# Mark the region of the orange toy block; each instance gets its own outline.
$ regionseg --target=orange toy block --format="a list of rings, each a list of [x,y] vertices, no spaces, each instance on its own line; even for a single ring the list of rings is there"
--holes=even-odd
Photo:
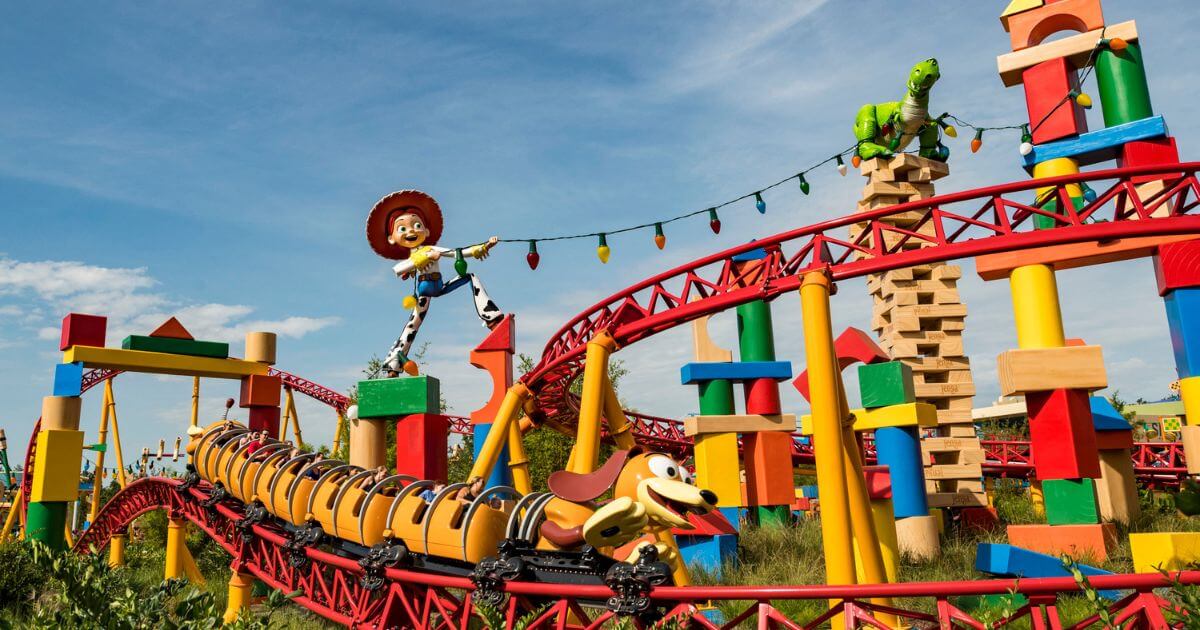
[[[472,424],[490,424],[496,419],[504,396],[513,383],[513,363],[515,331],[515,320],[513,315],[507,315],[492,331],[486,339],[470,353],[470,363],[477,368],[487,371],[492,377],[493,387],[492,394],[483,407],[471,412],[469,416]]]
[[[1007,16],[1002,21],[1010,35],[1011,49],[1017,51],[1036,46],[1052,35],[1064,31],[1086,32],[1105,26],[1100,0],[1059,0],[1034,9]]]
[[[282,380],[280,376],[252,375],[242,379],[241,385],[239,406],[243,408],[260,407],[278,407],[280,403],[280,392],[282,385]]]
[[[190,333],[175,317],[171,317],[148,335],[152,337],[169,338],[191,340],[195,339]]]
[[[1109,554],[1117,545],[1117,530],[1115,525],[1111,523],[1097,524],[1069,525],[1008,525],[1007,532],[1011,545],[1054,556],[1065,554],[1080,562],[1107,560]]]
[[[792,435],[786,432],[761,432],[746,435],[743,440],[746,480],[746,506],[790,505],[795,499],[791,455]]]
[[[1034,264],[1050,264],[1057,271],[1152,256],[1157,249],[1166,244],[1196,239],[1194,234],[1115,239],[1103,242],[1075,243],[1014,252],[1005,252],[975,257],[976,271],[981,278],[988,281],[1008,278],[1013,269],[1020,266]]]

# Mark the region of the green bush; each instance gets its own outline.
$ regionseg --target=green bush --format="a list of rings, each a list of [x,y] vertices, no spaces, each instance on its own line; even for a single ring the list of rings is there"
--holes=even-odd
[[[16,542],[0,543],[0,613],[19,615],[26,613],[31,609],[37,592],[46,580],[46,573],[34,560],[29,546]]]

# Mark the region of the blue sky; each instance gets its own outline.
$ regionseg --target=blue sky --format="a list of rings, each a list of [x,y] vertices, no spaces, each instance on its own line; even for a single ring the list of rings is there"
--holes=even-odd
[[[897,99],[910,64],[936,55],[943,71],[930,108],[986,124],[1018,123],[1025,113],[1021,90],[1001,87],[994,59],[1008,47],[997,17],[1005,2],[840,3],[781,3],[456,3],[376,3],[27,5],[10,8],[0,30],[0,206],[5,228],[0,247],[0,419],[19,458],[57,358],[57,320],[72,310],[110,315],[109,344],[177,313],[198,337],[239,342],[246,329],[280,331],[280,367],[345,391],[371,354],[382,354],[403,325],[405,288],[364,242],[362,221],[375,200],[393,190],[417,187],[437,197],[447,215],[446,242],[600,230],[701,208],[761,187],[852,144],[852,118],[861,103]],[[519,351],[537,355],[551,332],[584,307],[659,270],[750,239],[851,212],[863,181],[828,168],[812,175],[813,194],[805,198],[788,185],[768,195],[765,217],[747,203],[722,213],[724,230],[713,237],[704,218],[669,226],[667,250],[655,250],[648,232],[612,238],[613,261],[600,266],[590,241],[543,245],[539,271],[526,268],[524,245],[504,245],[488,261],[473,263],[501,307],[518,313]],[[1068,332],[1104,346],[1111,383],[1130,396],[1160,397],[1173,377],[1165,320],[1147,260],[1059,274]],[[1138,19],[1156,112],[1164,114],[1186,157],[1197,133],[1194,111],[1196,11],[1188,1],[1106,1],[1108,22]],[[465,358],[483,334],[465,294],[439,299],[426,329],[428,372],[439,377],[454,412],[465,414],[482,404],[490,384]],[[628,380],[622,395],[641,410],[675,417],[695,411],[694,392],[678,384],[678,367],[690,357],[690,334],[684,328],[620,352],[638,377]],[[134,375],[115,384],[126,452],[180,435],[187,424],[189,381]],[[995,354],[1015,345],[1006,285],[979,281],[967,260],[961,291],[970,309],[966,337],[983,403],[995,397]],[[966,132],[952,146],[951,177],[938,183],[943,192],[1023,179],[1012,136],[989,135],[979,154],[969,154]],[[774,302],[779,356],[802,362],[797,300],[786,296]],[[870,325],[865,283],[850,281],[835,300],[835,327]],[[317,405],[300,404],[306,439],[329,442],[334,416]],[[216,381],[203,385],[204,412],[213,417],[236,384]],[[99,395],[87,396],[84,426],[94,437]],[[732,318],[714,321],[717,340],[732,340]],[[800,396],[786,391],[789,410],[803,411]]]

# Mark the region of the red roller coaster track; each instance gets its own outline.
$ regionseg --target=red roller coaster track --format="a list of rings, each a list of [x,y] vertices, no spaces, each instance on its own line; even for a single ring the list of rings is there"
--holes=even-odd
[[[470,579],[390,568],[383,570],[383,585],[372,590],[361,581],[365,570],[354,560],[311,548],[288,549],[289,534],[272,524],[248,522],[242,503],[225,501],[206,507],[210,487],[183,488],[178,480],[146,478],[133,482],[105,505],[94,525],[77,540],[75,551],[102,551],[114,533],[124,531],[137,516],[156,509],[168,510],[172,518],[186,518],[230,553],[234,570],[250,573],[273,589],[296,594],[294,602],[330,620],[354,628],[468,628],[475,610],[475,586]],[[1060,595],[1080,590],[1071,578],[1034,579],[844,586],[751,586],[657,587],[648,596],[671,617],[687,618],[703,628],[764,627],[815,628],[838,612],[846,614],[848,627],[887,627],[881,615],[893,614],[921,626],[983,628],[983,623],[955,606],[951,599],[966,595],[1021,593],[1029,599],[1002,622],[1024,622],[1036,628],[1087,628],[1100,622],[1097,614],[1069,626],[1063,625],[1056,604]],[[602,603],[619,594],[605,586],[509,582],[500,587],[509,597],[504,612],[507,629],[532,610],[541,611],[527,628],[598,629],[615,616]],[[1170,585],[1170,578],[1156,573],[1091,577],[1095,589],[1126,591],[1122,598],[1105,606],[1120,627],[1168,627],[1164,614],[1172,605],[1153,591]],[[841,599],[832,611],[804,620],[784,611],[787,600],[822,600]],[[705,602],[728,605],[736,611],[725,623],[716,626],[695,608]],[[917,602],[888,608],[871,602],[876,597],[913,598]],[[1170,576],[1184,584],[1200,584],[1200,572],[1188,571]]]

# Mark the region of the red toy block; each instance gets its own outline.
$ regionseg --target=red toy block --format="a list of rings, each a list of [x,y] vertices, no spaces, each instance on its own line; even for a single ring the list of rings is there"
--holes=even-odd
[[[1044,392],[1030,392],[1025,395],[1029,417],[1032,456],[1037,480],[1062,479],[1100,478],[1100,468],[1096,440],[1089,399],[1087,390],[1062,389]]]
[[[1079,561],[1105,561],[1118,544],[1116,526],[1111,523],[1098,524],[1058,525],[1008,525],[1007,532],[1009,541],[1012,545],[1037,552],[1055,556],[1066,554]]]
[[[1100,0],[1056,0],[1035,9],[1014,14],[1002,19],[1003,26],[1010,34],[1011,50],[1016,51],[1036,46],[1052,35],[1064,31],[1076,31],[1082,34],[1105,26]]]
[[[280,376],[252,375],[242,379],[241,385],[239,406],[243,408],[262,407],[278,407],[280,403],[280,391],[282,387],[282,380]]]
[[[414,414],[398,419],[396,426],[396,473],[412,475],[419,479],[446,480],[449,420],[446,416],[435,414]]]
[[[745,408],[747,414],[776,415],[781,413],[781,404],[778,384],[774,379],[763,378],[744,382]]]
[[[63,318],[61,327],[60,350],[66,350],[73,345],[103,347],[105,343],[107,317],[75,313],[71,313]]]
[[[1160,296],[1164,296],[1172,290],[1200,286],[1200,240],[1192,240],[1160,245],[1153,259],[1156,279]]]
[[[269,437],[277,439],[279,434],[281,411],[279,407],[256,406],[248,408],[248,428],[252,431],[265,431]]]
[[[892,488],[890,472],[887,466],[864,466],[864,470],[869,498],[873,500],[892,498]]]
[[[1123,167],[1147,166],[1179,163],[1179,155],[1175,139],[1170,137],[1131,141],[1122,146],[1118,159],[1118,166]],[[1161,179],[1163,175],[1132,176],[1131,181],[1136,184]]]
[[[515,329],[515,317],[510,314],[505,317],[480,345],[470,352],[469,358],[471,365],[488,372],[492,380],[492,393],[483,407],[471,412],[469,416],[472,424],[489,424],[495,421],[504,397],[513,383],[513,364]]]
[[[702,515],[686,514],[692,529],[672,528],[672,533],[678,535],[703,536],[711,536],[727,534],[737,534],[738,531],[719,510],[714,510]]]
[[[194,340],[194,338],[190,333],[175,317],[171,317],[161,325],[148,335],[151,337],[169,338],[189,340]]]
[[[996,508],[992,507],[967,507],[958,511],[961,519],[961,526],[968,531],[974,531],[989,532],[995,530],[999,525],[999,517]]]
[[[844,370],[851,365],[860,362],[868,364],[891,361],[890,357],[876,342],[872,337],[862,330],[852,327],[848,327],[839,335],[834,344],[840,371]],[[792,383],[805,399],[809,401],[808,377],[806,369]]]
[[[1078,73],[1073,64],[1064,57],[1040,63],[1025,70],[1023,77],[1027,108],[1034,143],[1039,144],[1084,133],[1088,130],[1087,123],[1083,108],[1073,101],[1061,104],[1071,90],[1079,90]]]
[[[791,505],[795,498],[791,452],[792,439],[791,432],[760,432],[746,435],[743,440],[746,481],[746,505],[754,506]]]

